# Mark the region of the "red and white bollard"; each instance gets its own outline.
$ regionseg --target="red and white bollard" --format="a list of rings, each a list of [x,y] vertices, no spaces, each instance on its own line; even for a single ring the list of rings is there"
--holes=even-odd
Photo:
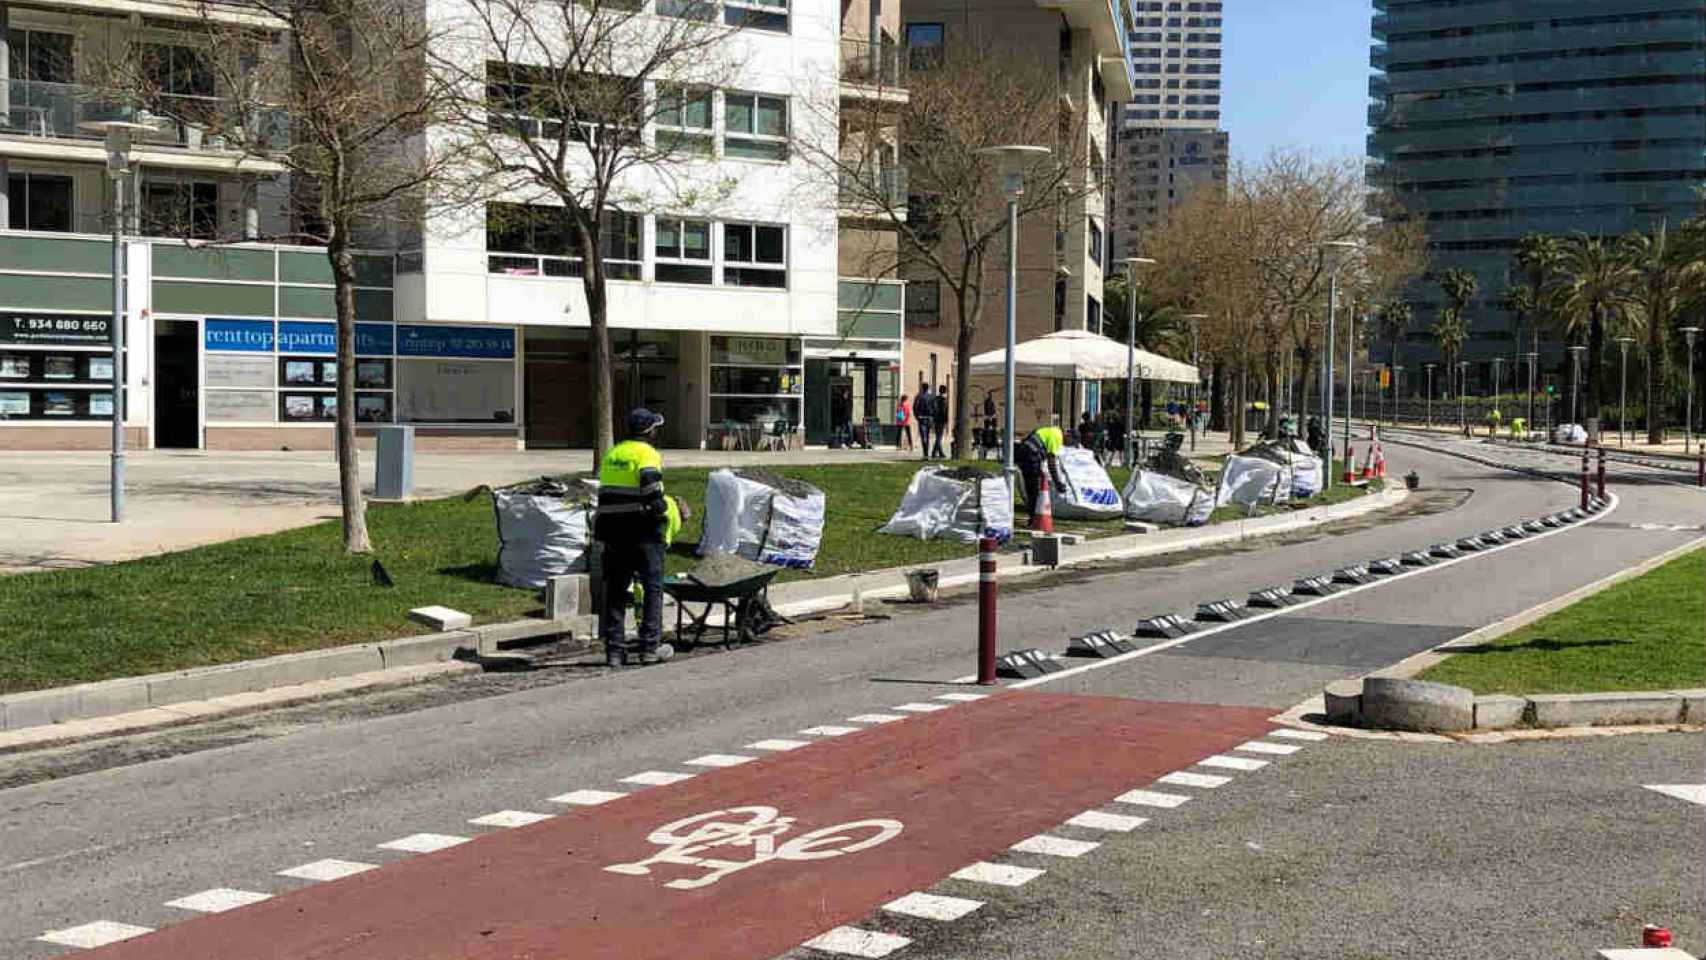
[[[1642,947],[1646,949],[1667,948],[1673,946],[1673,938],[1669,928],[1651,924],[1645,924],[1642,931]]]
[[[1580,478],[1580,507],[1585,513],[1589,508],[1590,493],[1589,470],[1589,459],[1585,450],[1581,461]]]
[[[1597,495],[1603,501],[1606,497],[1606,469],[1607,459],[1606,452],[1603,447],[1599,449],[1597,469]]]
[[[1697,461],[1697,486],[1706,487],[1706,453],[1701,453]]]
[[[997,591],[998,587],[997,540],[986,535],[979,540],[979,574],[978,655],[977,684],[986,686],[994,685],[996,680]]]

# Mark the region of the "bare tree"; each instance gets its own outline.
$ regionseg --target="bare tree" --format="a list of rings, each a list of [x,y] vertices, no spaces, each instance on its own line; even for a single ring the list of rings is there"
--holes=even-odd
[[[715,0],[672,0],[672,16],[654,15],[636,0],[466,0],[457,30],[462,41],[443,62],[461,76],[457,137],[470,147],[484,173],[522,204],[535,199],[560,208],[568,250],[578,262],[592,338],[593,468],[613,442],[615,410],[607,280],[640,278],[612,260],[638,260],[639,230],[635,210],[695,211],[713,205],[732,192],[734,181],[716,172],[715,90],[739,69],[739,45],[730,41],[743,23],[722,20]],[[724,150],[775,160],[788,156],[786,101],[757,99],[725,108],[729,117],[737,110],[751,137],[724,137]],[[686,249],[700,243],[709,262],[709,233],[675,238]]]
[[[874,97],[864,104],[840,107],[841,144],[813,150],[806,156],[838,189],[842,206],[897,234],[897,249],[892,252],[877,244],[867,257],[866,275],[936,279],[953,303],[956,389],[951,423],[971,423],[970,363],[992,287],[1005,287],[1004,275],[1007,202],[1001,190],[999,160],[984,151],[997,146],[1018,144],[1050,147],[1051,153],[1023,165],[1024,192],[1017,202],[1021,226],[1043,215],[1054,221],[1061,210],[1100,186],[1083,172],[1090,165],[1086,110],[1064,111],[1060,102],[1058,71],[1052,63],[1045,69],[1028,58],[1005,56],[999,47],[973,42],[913,62],[904,106]],[[969,431],[953,431],[953,456],[966,456]],[[905,184],[899,182],[896,141],[899,160],[904,160]],[[816,108],[827,114],[826,101]]]
[[[286,222],[267,230],[254,221],[233,232],[203,230],[193,204],[183,207],[182,234],[216,241],[267,240],[324,245],[334,284],[337,377],[335,441],[341,494],[343,545],[351,553],[370,553],[356,435],[355,346],[357,247],[365,241],[387,243],[439,207],[464,203],[459,194],[473,186],[464,155],[427,137],[428,129],[450,117],[451,89],[430,65],[439,36],[427,23],[416,0],[222,0],[217,11],[205,4],[195,28],[199,66],[215,78],[215,97],[182,97],[180,66],[159,63],[146,45],[136,45],[107,67],[113,84],[154,114],[198,127],[208,142],[282,166],[289,193]]]

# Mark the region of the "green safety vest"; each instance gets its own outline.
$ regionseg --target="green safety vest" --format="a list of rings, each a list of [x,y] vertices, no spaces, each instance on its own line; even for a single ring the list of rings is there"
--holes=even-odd
[[[674,501],[664,495],[661,457],[654,447],[642,440],[630,439],[614,445],[605,455],[600,464],[596,537],[606,540],[629,536],[645,540],[659,535],[665,545],[672,543],[681,526],[680,513]]]
[[[1024,442],[1033,442],[1046,454],[1050,456],[1057,456],[1065,444],[1064,434],[1061,428],[1052,425],[1036,428]]]

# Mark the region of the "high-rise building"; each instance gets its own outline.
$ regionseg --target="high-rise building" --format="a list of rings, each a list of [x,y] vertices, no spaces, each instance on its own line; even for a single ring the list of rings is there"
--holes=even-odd
[[[1529,332],[1514,329],[1515,317],[1498,306],[1513,277],[1511,259],[1520,238],[1529,233],[1615,236],[1664,221],[1676,224],[1698,210],[1695,190],[1706,178],[1706,7],[1696,0],[1376,0],[1373,24],[1369,157],[1371,182],[1388,188],[1426,224],[1432,271],[1409,291],[1414,320],[1402,361],[1412,368],[1439,358],[1428,331],[1443,302],[1436,277],[1447,268],[1467,268],[1479,278],[1479,294],[1469,307],[1469,335],[1463,357],[1472,363],[1471,388],[1485,382],[1492,357],[1513,358],[1528,348]],[[1556,365],[1561,348],[1542,337],[1543,365]]]
[[[1166,223],[1172,210],[1184,202],[1198,185],[1226,183],[1229,137],[1219,130],[1221,115],[1222,2],[1207,0],[1134,0],[1128,40],[1135,76],[1133,101],[1124,109],[1117,168],[1121,171],[1116,208],[1112,211],[1114,255],[1118,258],[1138,255],[1144,233]]]

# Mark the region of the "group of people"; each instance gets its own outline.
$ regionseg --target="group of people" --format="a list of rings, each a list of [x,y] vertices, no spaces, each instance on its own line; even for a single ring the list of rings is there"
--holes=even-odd
[[[897,450],[913,450],[912,425],[916,420],[918,431],[918,447],[923,453],[923,459],[946,459],[943,445],[952,417],[947,386],[943,385],[933,394],[927,386],[921,389],[915,400],[904,394],[900,396],[895,409],[895,421],[897,428]]]

